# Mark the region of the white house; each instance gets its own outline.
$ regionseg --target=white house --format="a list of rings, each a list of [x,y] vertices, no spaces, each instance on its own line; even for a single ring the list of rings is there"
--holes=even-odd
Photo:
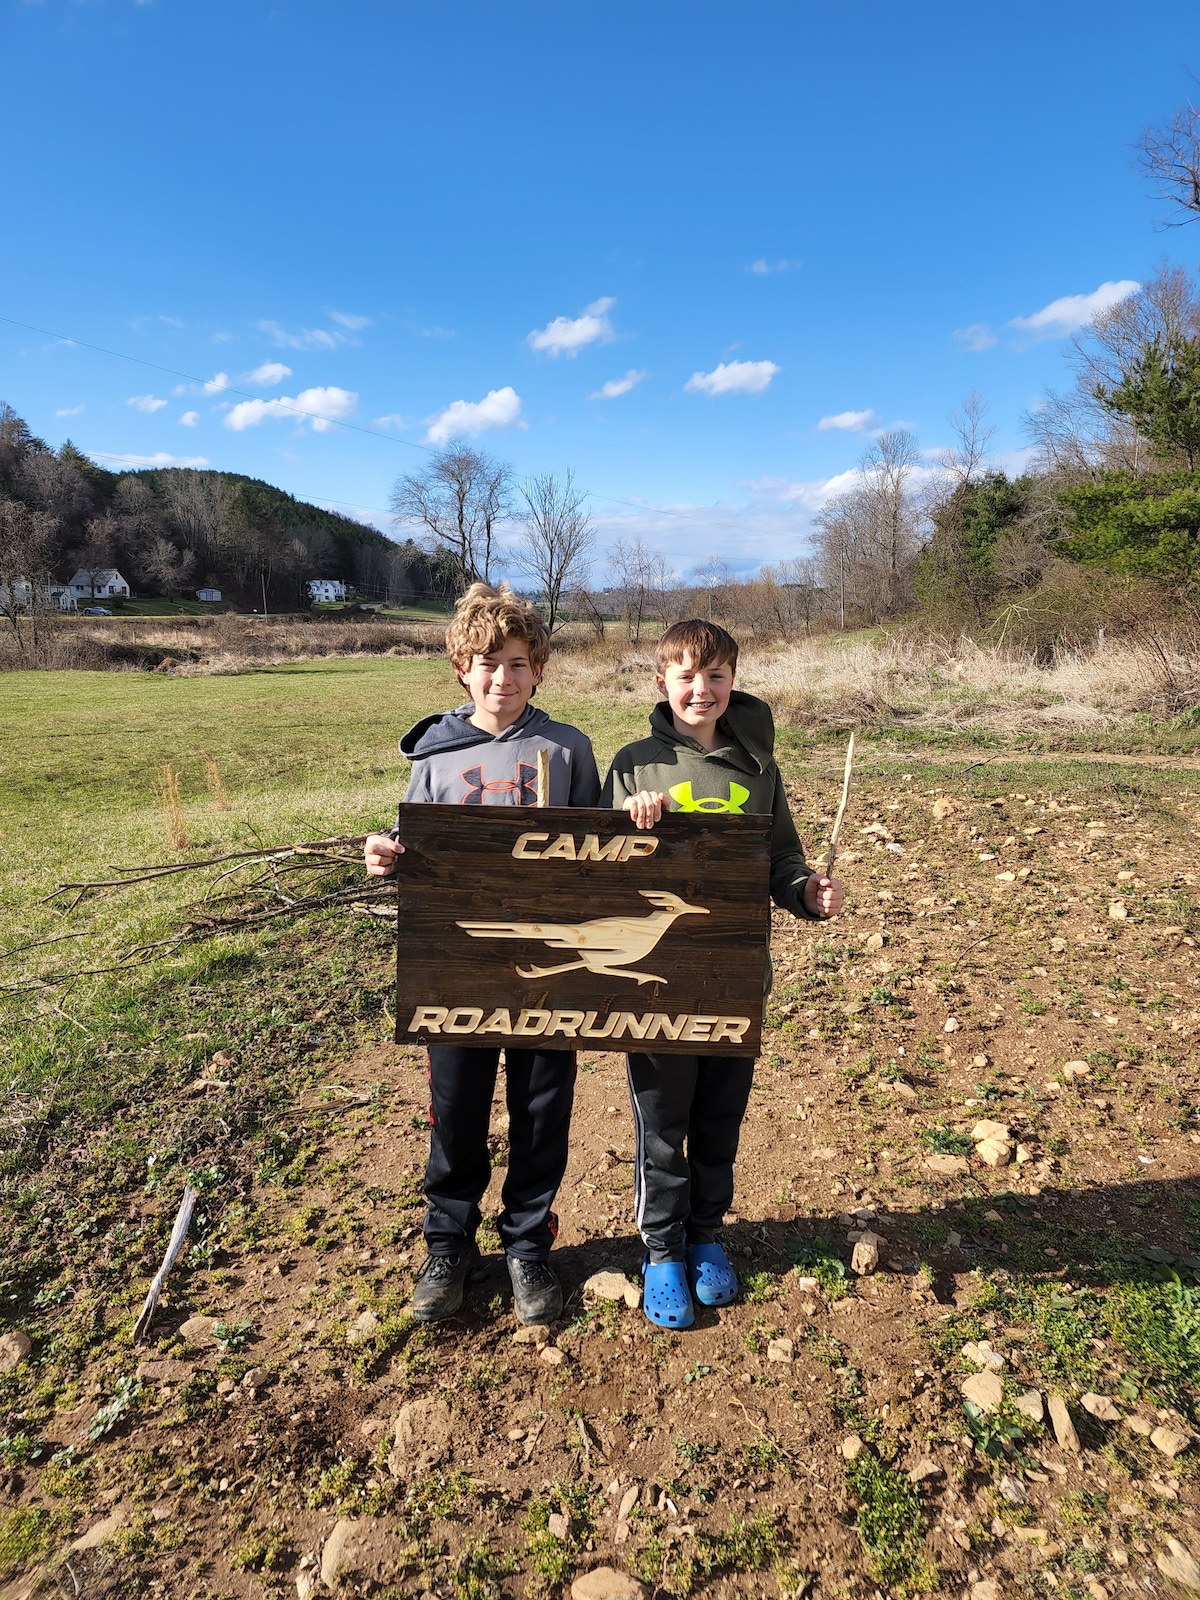
[[[7,584],[0,584],[0,612],[15,610],[28,611],[33,597],[33,586],[27,578],[15,578],[10,589]],[[42,585],[41,598],[45,604],[55,606],[62,611],[72,612],[77,610],[77,603],[66,585],[55,582],[49,582]]]
[[[208,603],[219,603],[222,599],[222,590],[215,588],[207,587],[196,590],[196,597],[198,601]]]
[[[76,600],[100,600],[110,598],[129,598],[131,592],[128,583],[116,569],[81,569],[74,574],[67,587],[70,593]]]
[[[342,602],[347,599],[347,586],[342,580],[322,579],[308,580],[307,587],[310,599],[315,603]]]

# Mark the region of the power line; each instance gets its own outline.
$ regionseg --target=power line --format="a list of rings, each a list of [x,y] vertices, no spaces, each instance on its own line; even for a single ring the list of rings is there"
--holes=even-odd
[[[1,322],[138,365],[206,387],[210,381],[191,374],[140,358],[9,318],[0,315]],[[287,404],[282,401],[272,399],[269,403],[277,409],[302,417],[320,421],[430,454],[437,454],[433,447],[395,437],[374,429]],[[261,400],[262,396],[224,384],[209,393],[230,393],[249,400]]]
[[[169,375],[207,388],[210,380],[121,352],[0,315],[0,322]],[[268,403],[277,410],[383,440],[431,455],[437,455],[436,448],[334,417],[286,404],[272,398]],[[658,507],[587,491],[586,498],[643,512],[674,517],[686,521],[695,520],[689,514],[665,507]],[[208,392],[233,394],[248,400],[262,400],[262,396],[224,384]],[[708,522],[707,527],[727,529],[738,533],[775,531],[719,522]],[[114,455],[106,458],[117,460],[133,459]],[[360,509],[383,510],[361,505]],[[336,502],[347,505],[355,504],[350,502]]]

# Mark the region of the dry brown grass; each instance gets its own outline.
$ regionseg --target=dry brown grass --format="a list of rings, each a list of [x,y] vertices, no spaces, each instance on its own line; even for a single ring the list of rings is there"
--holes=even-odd
[[[737,685],[770,701],[780,724],[815,728],[853,726],[974,727],[996,734],[1048,731],[1101,731],[1140,713],[1164,720],[1200,702],[1200,647],[1184,637],[1144,642],[1103,641],[1091,649],[1065,650],[1046,666],[1027,653],[981,645],[965,637],[949,645],[897,634],[864,639],[834,635],[792,644],[751,644],[741,652]],[[654,700],[652,644],[610,651],[601,672],[592,653],[577,650],[555,658],[555,689],[585,699],[630,693],[650,703]]]
[[[187,831],[178,777],[170,763],[166,763],[160,769],[154,785],[155,794],[166,825],[168,841],[173,850],[179,852],[189,849],[191,841]]]
[[[1048,662],[1014,644],[983,644],[966,636],[940,641],[902,630],[871,635],[828,634],[791,643],[747,642],[741,656],[738,685],[771,701],[780,724],[802,727],[887,726],[973,729],[994,734],[1101,732],[1142,713],[1164,721],[1200,703],[1200,642],[1189,631],[1144,630],[1084,647],[1060,647]],[[190,619],[71,619],[60,627],[39,665],[62,669],[153,671],[189,676],[241,674],[276,665],[324,659],[442,654],[444,624],[225,617]],[[584,629],[571,627],[555,637],[554,688],[586,702],[630,695],[648,704],[653,701],[653,639],[630,646],[614,627],[600,644]],[[10,656],[11,642],[0,632],[0,668],[24,665]],[[210,784],[220,810],[223,790],[210,772]]]
[[[204,759],[208,785],[213,797],[214,810],[224,812],[231,811],[231,805],[220,772],[216,759],[210,755],[206,755]]]

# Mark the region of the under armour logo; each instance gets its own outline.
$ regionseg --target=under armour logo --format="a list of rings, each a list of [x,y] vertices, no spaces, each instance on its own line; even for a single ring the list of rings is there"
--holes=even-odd
[[[484,804],[484,794],[518,794],[516,804],[523,806],[535,806],[537,802],[537,767],[520,761],[517,768],[517,779],[484,779],[482,766],[473,767],[459,774],[467,789],[460,804]]]
[[[750,791],[737,783],[730,782],[730,792],[728,800],[722,800],[716,797],[697,799],[693,798],[691,781],[671,787],[668,792],[671,799],[675,802],[677,809],[683,812],[697,812],[743,814],[743,803],[750,798]]]

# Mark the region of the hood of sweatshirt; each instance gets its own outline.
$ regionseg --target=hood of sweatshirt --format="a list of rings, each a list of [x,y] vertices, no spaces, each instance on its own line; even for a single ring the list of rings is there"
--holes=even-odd
[[[519,739],[536,732],[552,720],[544,710],[529,704],[514,723],[497,736],[475,726],[468,720],[476,708],[469,702],[453,710],[430,715],[418,721],[399,740],[399,751],[410,760],[506,739]]]
[[[759,773],[764,772],[774,755],[775,727],[771,708],[766,702],[754,696],[735,689],[731,693],[728,708],[718,724],[718,732],[741,746]],[[662,700],[650,712],[650,725],[655,735],[663,741],[695,750],[703,755],[713,754],[689,736],[680,734],[675,727],[669,703]]]

